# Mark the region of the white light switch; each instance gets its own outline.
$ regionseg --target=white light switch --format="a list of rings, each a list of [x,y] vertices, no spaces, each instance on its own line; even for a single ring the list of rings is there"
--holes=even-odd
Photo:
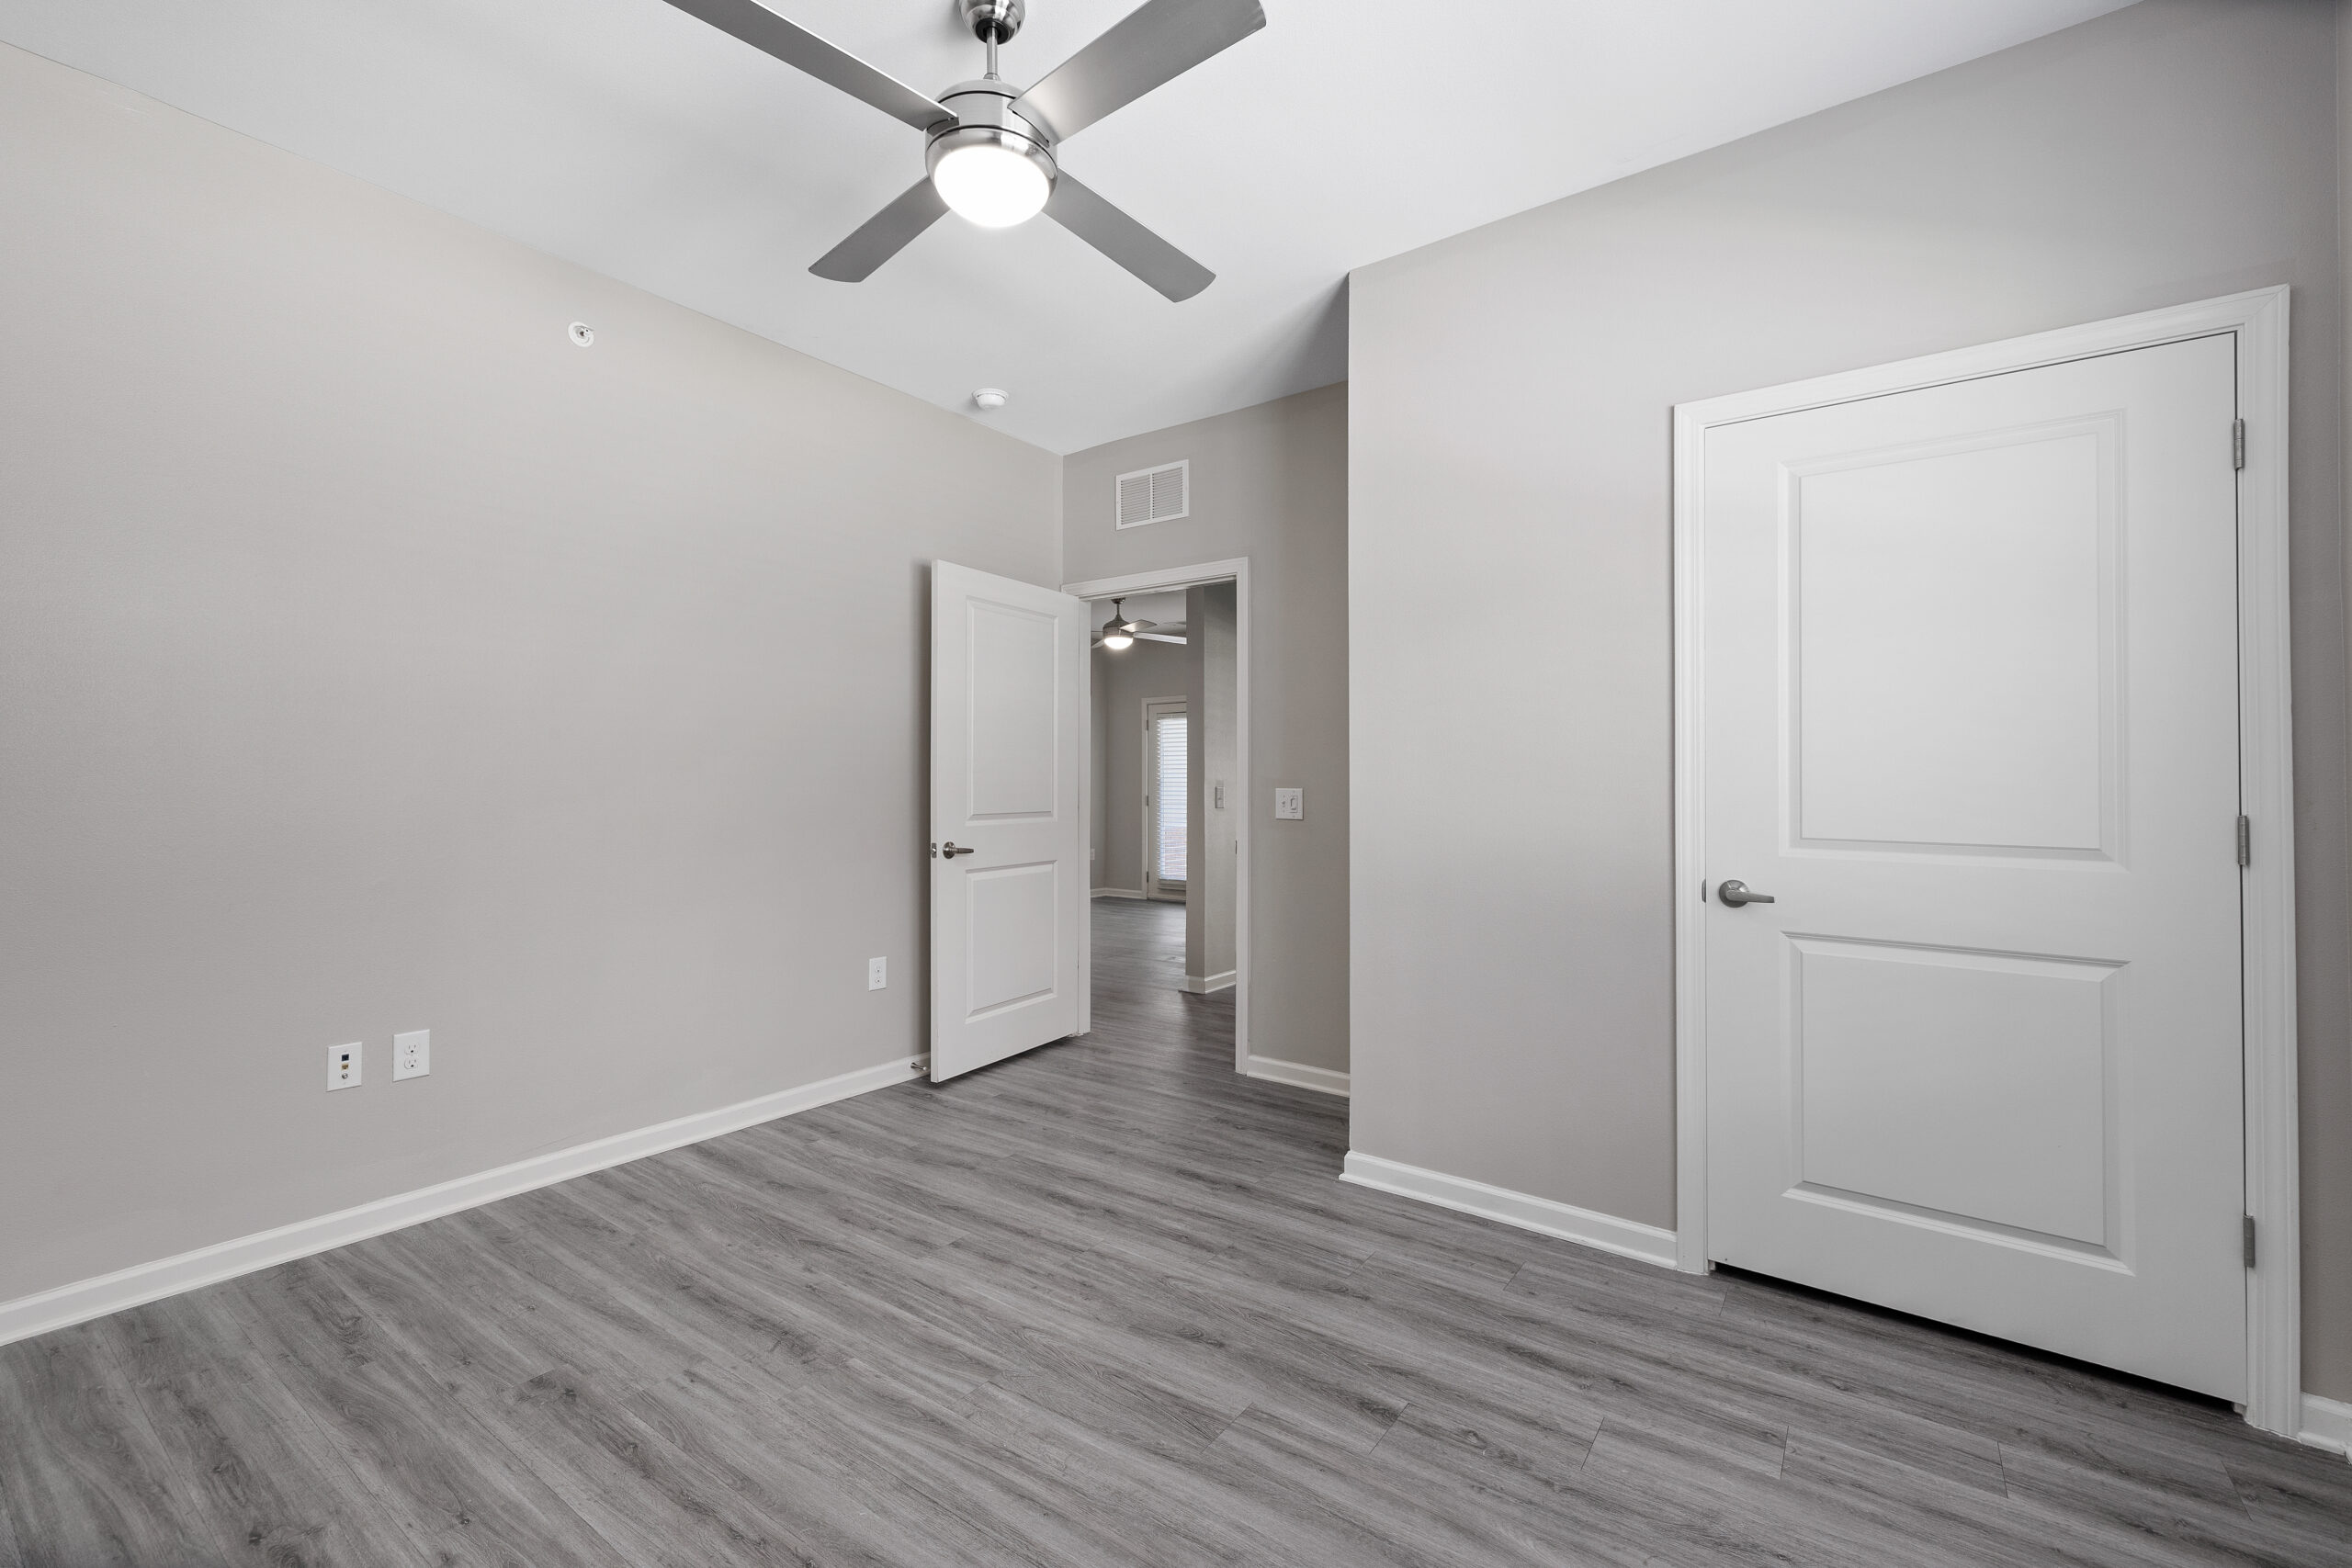
[[[430,1073],[430,1031],[416,1031],[396,1033],[393,1038],[393,1079],[398,1080],[425,1076]]]
[[[888,984],[888,957],[872,957],[868,961],[867,979],[868,990],[876,990],[886,988]]]
[[[1277,819],[1303,819],[1303,789],[1295,787],[1274,789],[1275,801],[1274,815]]]
[[[327,1088],[331,1091],[361,1086],[362,1081],[363,1046],[359,1042],[330,1047],[327,1054]]]

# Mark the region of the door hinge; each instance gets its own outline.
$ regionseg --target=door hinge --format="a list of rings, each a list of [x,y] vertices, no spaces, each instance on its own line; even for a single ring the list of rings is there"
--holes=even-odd
[[[2242,867],[2249,867],[2251,863],[2251,826],[2248,816],[2241,815],[2236,818],[2235,835],[2236,863]]]
[[[2232,446],[2233,465],[2234,469],[2243,470],[2246,465],[2246,424],[2244,419],[2233,420],[2232,430]]]
[[[2251,1269],[2256,1268],[2257,1256],[2256,1242],[2257,1228],[2255,1217],[2250,1214],[2244,1216],[2243,1243],[2244,1268]]]

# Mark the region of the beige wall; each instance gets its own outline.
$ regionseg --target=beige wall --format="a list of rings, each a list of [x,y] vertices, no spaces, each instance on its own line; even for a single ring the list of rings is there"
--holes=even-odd
[[[1097,754],[1102,765],[1095,776],[1095,816],[1103,842],[1092,886],[1135,895],[1144,890],[1143,757],[1143,703],[1151,698],[1184,698],[1187,694],[1186,647],[1181,645],[1139,640],[1125,650],[1093,649],[1091,683],[1099,697],[1102,747]]]
[[[2319,0],[2150,0],[2097,21],[1362,269],[1351,279],[1351,623],[1359,627],[1351,675],[1355,1148],[1656,1225],[1674,1224],[1671,964],[1669,409],[1678,402],[2280,282],[2294,285],[2293,537],[2308,1388],[2352,1398],[2352,1060],[2347,1060],[2346,678],[2334,7]],[[1521,596],[1536,622],[1496,610]]]
[[[0,48],[0,1300],[918,1052],[923,1037],[923,605],[933,555],[1038,582],[1057,582],[1058,460],[947,413],[72,71]],[[432,1029],[433,1075],[390,1082],[390,1034]],[[365,1041],[366,1087],[327,1094],[325,1049]],[[865,989],[872,954],[892,958],[891,988]],[[592,350],[566,340],[574,318],[597,328]]]
[[[1250,1043],[1255,1055],[1341,1071],[1348,1069],[1348,830],[1347,388],[1341,384],[1073,454],[1064,460],[1065,580],[1087,581],[1244,556],[1251,560],[1250,734],[1251,773],[1243,795],[1252,837]],[[1193,460],[1190,517],[1122,531],[1115,528],[1112,502],[1114,475],[1189,457]],[[1305,820],[1275,822],[1272,791],[1279,784],[1306,789]]]

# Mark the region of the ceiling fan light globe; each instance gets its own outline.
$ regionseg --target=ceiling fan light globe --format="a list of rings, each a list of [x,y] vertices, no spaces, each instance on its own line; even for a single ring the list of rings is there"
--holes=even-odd
[[[1135,639],[1132,635],[1120,628],[1106,629],[1101,645],[1111,650],[1121,650],[1132,646]]]
[[[1028,220],[1042,210],[1051,191],[1052,179],[1038,159],[1003,141],[974,139],[943,150],[932,163],[931,176],[937,192],[949,209],[974,224],[988,228],[1009,228]]]

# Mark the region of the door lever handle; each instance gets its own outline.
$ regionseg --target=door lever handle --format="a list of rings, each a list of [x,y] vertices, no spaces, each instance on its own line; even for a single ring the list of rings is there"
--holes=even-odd
[[[1719,900],[1727,907],[1737,908],[1752,903],[1770,904],[1776,902],[1775,897],[1751,892],[1741,880],[1726,880],[1718,885],[1717,895]]]
[[[952,859],[959,855],[969,855],[977,852],[977,849],[970,847],[959,847],[951,840],[944,844],[941,851],[943,857]]]

